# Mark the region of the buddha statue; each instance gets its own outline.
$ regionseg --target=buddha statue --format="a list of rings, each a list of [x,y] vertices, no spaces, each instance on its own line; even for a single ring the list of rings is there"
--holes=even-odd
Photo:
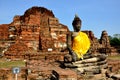
[[[82,22],[80,18],[76,15],[75,16],[73,21],[72,24],[74,31],[72,31],[68,34],[67,39],[67,48],[69,52],[69,55],[66,55],[64,59],[64,61],[67,61],[65,62],[70,61],[74,61],[74,62],[79,60],[84,58],[82,57],[86,54],[90,47],[90,41],[86,33],[85,33],[79,30],[81,30],[81,24]]]

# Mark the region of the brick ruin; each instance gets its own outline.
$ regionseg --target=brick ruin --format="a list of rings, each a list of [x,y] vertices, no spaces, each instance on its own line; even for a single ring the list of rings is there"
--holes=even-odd
[[[52,11],[45,9],[47,8],[39,7],[33,7],[25,11],[24,15],[20,16],[21,15],[17,15],[13,18],[13,22],[9,23],[11,24],[6,24],[0,25],[0,44],[4,45],[6,45],[1,47],[8,47],[13,44],[17,42],[21,42],[26,45],[30,49],[28,50],[40,51],[45,52],[49,50],[60,52],[62,49],[66,48],[66,37],[69,32],[69,30],[67,26],[60,23],[59,22],[59,21],[54,15]],[[84,31],[83,32],[87,33],[90,39],[91,43],[91,50],[90,48],[91,53],[100,53],[115,54],[116,52],[116,51],[112,46],[111,48],[107,32],[105,31],[102,32],[100,40],[99,40],[95,37],[93,32],[91,31],[86,31],[88,30]],[[8,52],[8,53],[12,54],[9,52]],[[14,51],[14,48],[13,49]],[[6,54],[7,56],[7,53]]]
[[[23,70],[24,75],[28,75],[24,78],[28,78],[28,80],[37,80],[37,77],[39,80],[44,79],[51,79],[56,80],[55,76],[59,77],[60,80],[69,80],[67,79],[73,80],[77,80],[77,79],[81,80],[83,79],[82,77],[77,75],[78,74],[70,69],[63,69],[59,67],[62,66],[63,63],[61,63],[63,61],[64,61],[64,55],[68,54],[68,52],[66,49],[63,53],[63,51],[61,51],[67,47],[66,41],[67,43],[67,39],[66,38],[69,31],[68,27],[65,25],[60,23],[58,19],[55,16],[52,11],[47,9],[43,7],[39,7],[35,6],[25,11],[24,15],[17,15],[13,18],[13,22],[9,23],[11,24],[6,24],[0,25],[0,45],[1,53],[5,55],[3,56],[8,59],[15,60],[27,60],[26,65],[27,69]],[[84,31],[82,32],[84,32],[88,35],[91,42],[91,44],[90,53],[95,54],[101,54],[99,53],[109,54],[116,53],[116,51],[112,46],[111,48],[107,32],[105,31],[102,32],[100,40],[97,39],[92,31],[86,31],[88,30]],[[60,64],[59,65],[56,61],[60,62]],[[2,75],[0,75],[0,76],[4,76]]]
[[[117,55],[118,53],[116,49],[117,48],[115,48],[110,45],[109,36],[107,32],[107,31],[104,30],[102,31],[100,39],[98,39],[95,37],[93,32],[91,31],[86,31],[88,30],[82,32],[85,32],[87,34],[91,42],[91,47],[90,52],[94,54],[97,53],[101,53],[109,55]]]
[[[8,49],[6,53],[4,54],[8,55],[6,54],[10,55],[11,53],[8,48],[8,47],[12,47],[11,45],[15,43],[19,44],[18,42],[22,42],[24,44],[30,49],[27,50],[34,51],[39,52],[54,51],[61,52],[62,49],[66,48],[67,45],[66,44],[67,38],[66,40],[67,35],[69,32],[69,30],[67,26],[60,23],[59,22],[59,21],[54,15],[52,11],[45,9],[47,8],[39,7],[33,7],[25,11],[24,15],[20,16],[21,15],[17,15],[13,18],[13,22],[9,23],[11,24],[6,24],[0,25],[0,44],[2,44],[2,48],[3,47],[7,49]],[[91,31],[86,31],[88,30],[84,31],[83,32],[87,33],[91,41],[91,50],[90,48],[91,53],[102,53],[109,54],[114,53],[117,51],[112,47],[110,45],[110,44],[107,32],[105,31],[103,31],[101,35],[101,39],[99,40],[95,37],[93,32]],[[14,47],[13,50],[14,52]],[[11,49],[10,51],[12,51]]]
[[[52,11],[45,9],[47,8],[39,7],[32,7],[26,11],[24,15],[20,16],[18,16],[18,15],[13,18],[13,22],[12,22],[9,24],[4,25],[0,25],[0,35],[1,44],[6,44],[6,46],[9,47],[5,49],[8,49],[6,53],[5,54],[6,56],[9,55],[13,54],[13,50],[15,54],[20,52],[14,49],[16,48],[11,45],[15,45],[19,47],[21,46],[17,44],[21,44],[21,42],[29,48],[27,52],[35,52],[33,53],[40,52],[55,51],[59,52],[67,46],[66,43],[66,36],[69,31],[68,27],[60,23],[59,22],[59,21],[54,15],[52,12]],[[26,51],[22,50],[24,53],[28,54]],[[6,40],[7,44],[5,43],[4,43]],[[4,28],[4,32],[3,30]]]

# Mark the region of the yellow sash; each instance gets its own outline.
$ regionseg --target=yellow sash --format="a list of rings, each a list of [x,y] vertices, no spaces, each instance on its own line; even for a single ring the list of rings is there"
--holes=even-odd
[[[79,58],[83,59],[83,55],[86,54],[86,53],[90,47],[90,41],[86,33],[82,32],[79,32],[77,36],[75,38],[74,36],[72,47],[73,51],[77,54],[78,58],[81,59]]]

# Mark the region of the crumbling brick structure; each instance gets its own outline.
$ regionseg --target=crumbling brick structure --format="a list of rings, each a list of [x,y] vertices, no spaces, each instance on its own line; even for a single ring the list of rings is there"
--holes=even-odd
[[[5,39],[12,41],[14,41],[14,43],[12,42],[8,43],[10,47],[9,46],[8,50],[5,54],[7,56],[12,54],[8,52],[10,51],[9,50],[15,52],[15,50],[11,48],[10,50],[9,48],[13,46],[10,45],[16,43],[16,40],[18,44],[22,44],[18,42],[21,42],[28,47],[28,51],[37,51],[41,52],[54,51],[60,52],[61,50],[67,46],[66,43],[66,36],[68,33],[69,32],[68,27],[60,23],[59,22],[59,21],[54,15],[52,12],[52,11],[45,9],[47,8],[39,7],[33,7],[29,9],[23,14],[25,15],[20,16],[18,15],[13,18],[13,23],[12,21],[9,25],[5,25],[7,26],[6,33],[9,34],[5,36]],[[16,54],[21,54],[18,52],[16,52]]]
[[[20,41],[27,46],[30,50],[42,52],[51,51],[55,51],[59,52],[66,48],[67,46],[66,41],[67,43],[67,37],[66,39],[68,32],[69,34],[69,30],[67,26],[60,23],[59,22],[59,21],[54,15],[52,11],[47,9],[43,7],[37,7],[35,6],[25,11],[24,15],[17,15],[13,18],[13,22],[9,23],[11,24],[0,25],[0,40],[4,39],[5,40],[9,41],[7,47],[10,47],[10,45],[16,43],[16,41]],[[99,53],[100,49],[105,53],[110,47],[110,45],[107,33],[106,31],[103,31],[100,41],[100,43],[98,40],[94,35],[92,31],[82,31],[87,33],[90,39],[91,43],[91,50],[90,48],[91,53]],[[105,42],[104,39],[107,39]],[[108,49],[106,49],[106,45],[107,47]]]
[[[0,25],[0,47],[4,47],[7,48],[3,51],[4,53],[6,58],[13,59],[25,59],[29,62],[26,62],[26,67],[28,68],[24,70],[27,70],[23,72],[28,80],[35,79],[54,79],[58,78],[61,80],[68,80],[66,79],[72,80],[76,80],[79,78],[78,77],[77,73],[70,69],[64,69],[60,68],[61,65],[55,62],[58,61],[59,63],[59,61],[63,62],[64,58],[64,55],[68,54],[68,51],[61,52],[67,47],[66,41],[67,43],[67,35],[69,32],[69,30],[67,26],[59,22],[59,18],[58,20],[54,15],[52,11],[42,7],[33,7],[27,10],[26,10],[24,14],[20,16],[21,15],[17,15],[13,18],[13,22],[9,23],[11,24]],[[82,31],[84,32],[88,35],[91,42],[91,47],[90,52],[93,53],[97,53],[101,52],[99,50],[108,47],[106,48],[110,48],[109,42],[108,35],[106,35],[106,32],[103,32],[99,43],[98,39],[94,36],[94,35],[92,31]],[[0,75],[0,77],[2,76],[4,75]]]

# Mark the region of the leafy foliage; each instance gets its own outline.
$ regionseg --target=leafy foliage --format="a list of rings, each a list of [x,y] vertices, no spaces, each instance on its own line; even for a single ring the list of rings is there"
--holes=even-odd
[[[111,45],[114,46],[120,46],[120,34],[114,34],[113,37],[109,36],[110,42]]]

